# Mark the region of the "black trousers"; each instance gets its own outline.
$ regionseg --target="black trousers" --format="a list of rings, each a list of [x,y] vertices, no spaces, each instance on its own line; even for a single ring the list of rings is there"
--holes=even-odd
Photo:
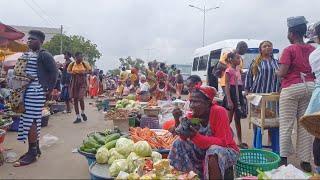
[[[313,144],[313,148],[314,162],[316,166],[320,166],[320,140],[319,138],[315,138]]]

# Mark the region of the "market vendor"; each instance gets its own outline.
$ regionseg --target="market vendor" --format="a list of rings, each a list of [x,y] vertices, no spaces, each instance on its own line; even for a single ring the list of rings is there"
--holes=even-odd
[[[146,76],[142,75],[140,77],[140,86],[137,90],[136,93],[137,99],[141,102],[148,102],[150,99],[150,86],[146,79]]]
[[[179,171],[187,172],[192,171],[196,172],[202,179],[224,179],[225,171],[234,165],[235,165],[239,156],[239,150],[232,136],[232,132],[229,123],[227,112],[226,110],[213,102],[216,91],[213,87],[205,86],[196,87],[196,88],[191,92],[190,101],[190,107],[194,118],[199,118],[201,125],[199,130],[193,128],[188,132],[183,131],[179,134],[181,138],[175,141],[168,157],[171,161],[170,164]],[[175,130],[177,131],[179,127]]]
[[[167,98],[167,73],[166,75],[163,71],[159,71],[156,73],[157,79],[157,85],[150,90],[154,92],[154,96],[155,96],[157,100],[166,100]]]

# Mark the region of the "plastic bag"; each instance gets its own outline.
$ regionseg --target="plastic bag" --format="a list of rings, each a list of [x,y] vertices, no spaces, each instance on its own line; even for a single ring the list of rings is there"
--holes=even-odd
[[[58,142],[59,138],[50,134],[46,134],[41,138],[40,143],[40,148],[50,147]]]
[[[294,166],[291,164],[287,165],[289,166],[281,166],[277,169],[275,169],[270,171],[264,172],[264,174],[267,178],[272,179],[307,179],[310,177],[307,175],[302,171],[298,169]]]

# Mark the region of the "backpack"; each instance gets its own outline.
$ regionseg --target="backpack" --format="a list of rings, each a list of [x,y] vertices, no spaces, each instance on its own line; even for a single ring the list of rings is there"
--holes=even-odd
[[[26,72],[26,71],[28,60],[25,55],[24,55],[19,58],[18,59],[14,68],[14,71],[12,79],[10,79],[10,84],[9,88],[11,88],[12,92],[8,100],[11,106],[12,111],[18,113],[22,113],[25,111],[24,104],[24,95],[27,87],[30,83],[33,78],[29,76]]]

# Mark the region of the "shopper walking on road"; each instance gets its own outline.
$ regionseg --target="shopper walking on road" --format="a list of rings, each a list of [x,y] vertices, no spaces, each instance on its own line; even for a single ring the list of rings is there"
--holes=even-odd
[[[61,83],[63,87],[62,88],[61,96],[61,100],[65,101],[66,107],[66,111],[64,112],[71,113],[70,103],[69,88],[71,80],[71,75],[72,74],[68,73],[67,69],[69,65],[72,61],[71,59],[72,55],[69,51],[67,51],[64,53],[65,61],[66,59],[63,69],[62,74],[62,78]]]
[[[27,139],[29,145],[28,152],[21,156],[17,162],[13,165],[16,167],[27,165],[32,163],[36,161],[37,157],[40,157],[41,153],[39,146],[39,141],[41,125],[42,112],[46,99],[46,95],[50,95],[56,83],[58,73],[56,65],[54,60],[51,54],[45,50],[41,49],[41,47],[45,39],[45,35],[43,32],[36,30],[32,30],[29,32],[28,45],[30,52],[24,53],[22,58],[27,59],[27,64],[25,72],[32,79],[25,92],[24,97],[24,103],[25,111],[21,117],[18,134],[18,140],[25,142]]]
[[[279,117],[280,125],[280,147],[281,165],[287,165],[287,158],[292,152],[292,146],[293,148],[291,137],[294,124],[297,121],[297,143],[296,150],[298,157],[301,161],[300,167],[305,171],[310,172],[312,171],[310,163],[311,159],[312,143],[312,137],[301,125],[298,121],[305,113],[313,91],[314,89],[314,77],[309,61],[309,56],[315,48],[311,45],[304,43],[304,37],[307,30],[306,19],[302,16],[297,17],[291,17],[287,19],[288,31],[288,38],[291,44],[291,45],[284,49],[280,61],[279,71],[277,72],[278,76],[282,78],[281,85],[282,89],[280,95],[280,107],[279,111],[280,119]]]
[[[76,115],[76,120],[72,123],[80,123],[81,121],[81,116],[84,122],[88,119],[84,112],[85,109],[84,98],[86,94],[87,86],[87,74],[91,72],[91,68],[89,64],[83,61],[83,56],[81,52],[77,52],[75,55],[76,61],[69,64],[68,68],[68,72],[72,74],[70,86],[70,97],[73,98],[74,102],[74,106]],[[81,115],[80,117],[79,106],[79,102],[80,104],[81,111]]]

